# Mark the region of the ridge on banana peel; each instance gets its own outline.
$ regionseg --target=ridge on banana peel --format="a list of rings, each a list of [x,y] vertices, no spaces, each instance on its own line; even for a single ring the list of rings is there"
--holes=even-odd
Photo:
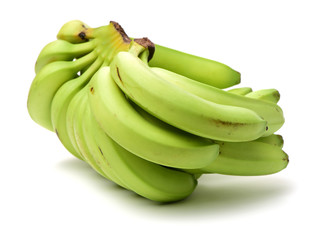
[[[140,48],[140,44],[136,43],[131,48],[129,52],[121,52],[116,55],[110,66],[111,70],[110,73],[115,82],[130,99],[149,113],[167,123],[192,134],[211,139],[225,141],[248,141],[256,139],[264,135],[267,130],[267,122],[253,111],[242,107],[230,106],[214,103],[186,91],[171,83],[157,74],[143,61],[137,57],[142,51],[146,54],[144,58],[147,59],[147,50]]]

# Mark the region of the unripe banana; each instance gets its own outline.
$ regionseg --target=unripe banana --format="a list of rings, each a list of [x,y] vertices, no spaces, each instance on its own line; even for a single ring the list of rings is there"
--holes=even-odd
[[[129,189],[115,174],[109,165],[100,152],[99,147],[95,143],[93,135],[90,131],[90,124],[98,124],[91,121],[91,114],[89,103],[88,105],[87,86],[77,93],[79,102],[75,109],[73,122],[71,131],[74,133],[74,140],[78,149],[81,153],[84,160],[97,172],[102,176],[112,181],[120,186]]]
[[[172,49],[156,44],[155,49],[154,55],[148,64],[152,67],[157,67],[166,69],[171,71],[185,76],[195,80],[218,88],[227,88],[235,85],[240,83],[240,73],[236,71],[224,64],[211,60],[196,56]]]
[[[248,97],[239,95],[198,82],[181,75],[172,72],[161,68],[152,68],[152,71],[160,77],[191,93],[196,95],[201,98],[207,100],[211,102],[228,106],[232,106],[237,107],[248,109],[253,111],[263,118],[267,123],[268,130],[265,132],[265,136],[271,135],[279,129],[284,123],[284,118],[283,113],[281,108],[274,103],[253,99]]]
[[[89,97],[91,109],[97,121],[105,132],[116,142],[131,152],[150,161],[166,166],[180,168],[200,168],[206,166],[216,159],[219,152],[218,146],[211,141],[185,132],[171,126],[159,120],[146,112],[136,105],[129,101],[111,77],[109,67],[103,67],[93,77],[89,85]]]
[[[78,137],[79,141],[77,142],[79,147],[81,147],[80,141],[84,142],[85,149],[80,151],[84,153],[89,159],[91,166],[96,165],[98,166],[103,174],[102,175],[106,178],[112,181],[120,186],[124,188],[129,189],[119,178],[113,170],[108,160],[104,156],[96,142],[93,130],[93,125],[98,124],[95,120],[92,114],[88,100],[87,92],[88,88],[81,91],[84,91],[84,99],[86,99],[85,110],[84,114],[81,118],[79,122],[77,122],[77,129],[81,124],[82,132],[77,131],[80,136]]]
[[[278,134],[273,134],[271,135],[266,137],[262,137],[258,139],[257,139],[254,141],[266,143],[282,148],[284,144],[284,141],[282,136]]]
[[[91,78],[93,75],[100,67],[103,63],[102,59],[98,58],[86,72],[80,76],[67,82],[62,85],[56,93],[52,101],[51,106],[51,119],[53,127],[57,135],[61,142],[68,151],[78,158],[82,158],[81,154],[77,148],[76,144],[72,143],[70,138],[68,134],[67,125],[67,113],[69,104],[79,91],[81,91]]]
[[[205,173],[215,173],[229,175],[251,176],[266,175],[276,173],[287,167],[289,161],[289,157],[279,146],[264,142],[256,141],[252,141],[248,142],[217,142],[220,146],[220,153],[217,159],[209,165],[201,169],[185,170],[189,172],[202,174]]]
[[[59,88],[66,82],[77,77],[77,73],[84,67],[89,64],[90,64],[95,60],[97,56],[94,51],[87,55],[75,61],[58,61],[50,63],[43,67],[36,75],[31,85],[28,97],[28,101],[27,104],[29,113],[31,117],[35,122],[51,131],[54,131],[51,120],[51,103],[54,96]]]
[[[79,20],[73,20],[64,24],[59,31],[57,35],[57,39],[65,40],[72,43],[78,43],[85,42],[89,40],[92,33],[93,29],[83,22]]]
[[[273,103],[277,103],[280,99],[280,93],[275,89],[262,89],[260,90],[254,91],[249,93],[245,95],[247,97],[261,100],[266,101],[272,102]]]
[[[35,73],[39,72],[41,68],[50,63],[56,61],[71,61],[74,59],[79,58],[91,52],[95,47],[95,41],[91,41],[84,43],[77,44],[73,44],[67,41],[61,40],[56,40],[46,45],[41,51],[37,59],[35,66]]]
[[[85,119],[84,119],[86,111],[87,102],[87,98],[82,95],[85,95],[85,91],[81,90],[76,95],[78,99],[79,97],[79,104],[75,107],[73,123],[72,125],[73,129],[70,130],[74,133],[74,135],[76,146],[81,154],[81,158],[85,161],[98,173],[104,177],[108,178],[108,176],[104,173],[95,160],[90,152],[88,147],[84,139],[84,136],[82,126],[85,122]]]

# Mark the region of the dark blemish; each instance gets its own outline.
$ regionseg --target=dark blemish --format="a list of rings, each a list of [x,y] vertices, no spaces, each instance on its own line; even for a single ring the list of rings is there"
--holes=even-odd
[[[266,132],[268,130],[268,126],[266,126]]]
[[[98,145],[98,148],[101,154],[103,155],[103,153],[100,147]]]
[[[81,32],[77,35],[83,40],[86,40],[86,36],[85,32]]]
[[[289,162],[289,156],[287,155],[281,160],[286,161],[287,161],[288,164]]]
[[[84,24],[81,26],[84,28],[86,28]]]
[[[234,126],[234,127],[246,125],[246,123],[235,123],[231,122],[223,121],[219,119],[213,119],[213,123],[214,122],[216,126],[222,126],[220,125],[225,126]]]
[[[55,129],[55,132],[58,138],[59,138],[59,134],[57,129]]]
[[[275,98],[279,100],[280,98],[280,93],[279,92],[275,92],[274,95]]]
[[[92,86],[90,89],[91,94],[94,94],[94,88]]]
[[[120,75],[118,67],[116,66],[117,73],[118,77],[122,84],[123,84],[123,82]]]

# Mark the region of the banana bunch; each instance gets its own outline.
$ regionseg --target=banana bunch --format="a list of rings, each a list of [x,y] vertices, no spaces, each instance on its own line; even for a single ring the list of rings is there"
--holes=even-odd
[[[197,185],[198,178],[203,174],[221,174],[245,176],[267,175],[281,171],[288,165],[288,155],[282,150],[283,140],[281,136],[275,133],[285,124],[282,109],[277,105],[280,95],[276,89],[265,89],[254,91],[250,87],[230,88],[240,83],[240,73],[224,64],[154,44],[147,38],[129,38],[120,25],[112,21],[109,25],[93,28],[78,20],[73,20],[63,25],[57,35],[57,40],[48,44],[41,50],[35,65],[35,77],[30,87],[27,105],[30,116],[37,123],[47,129],[56,133],[59,139],[68,151],[76,157],[86,162],[102,176],[125,188],[153,201],[164,202],[178,201],[189,196]]]

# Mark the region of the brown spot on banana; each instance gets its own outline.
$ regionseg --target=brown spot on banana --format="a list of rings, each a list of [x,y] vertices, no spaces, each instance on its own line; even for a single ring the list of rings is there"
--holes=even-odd
[[[98,145],[98,148],[101,154],[103,155],[103,153],[100,147]]]
[[[246,123],[236,123],[225,121],[223,121],[219,119],[213,119],[213,123],[214,122],[216,126],[232,126],[236,127],[246,125]]]
[[[92,86],[90,89],[91,94],[94,94],[94,88]]]
[[[78,34],[78,36],[82,39],[80,40],[88,41],[88,39],[86,37],[85,31],[84,33],[83,31]]]
[[[119,79],[123,86],[123,84],[124,84],[122,80],[119,72],[119,68],[116,66],[117,75]]]

